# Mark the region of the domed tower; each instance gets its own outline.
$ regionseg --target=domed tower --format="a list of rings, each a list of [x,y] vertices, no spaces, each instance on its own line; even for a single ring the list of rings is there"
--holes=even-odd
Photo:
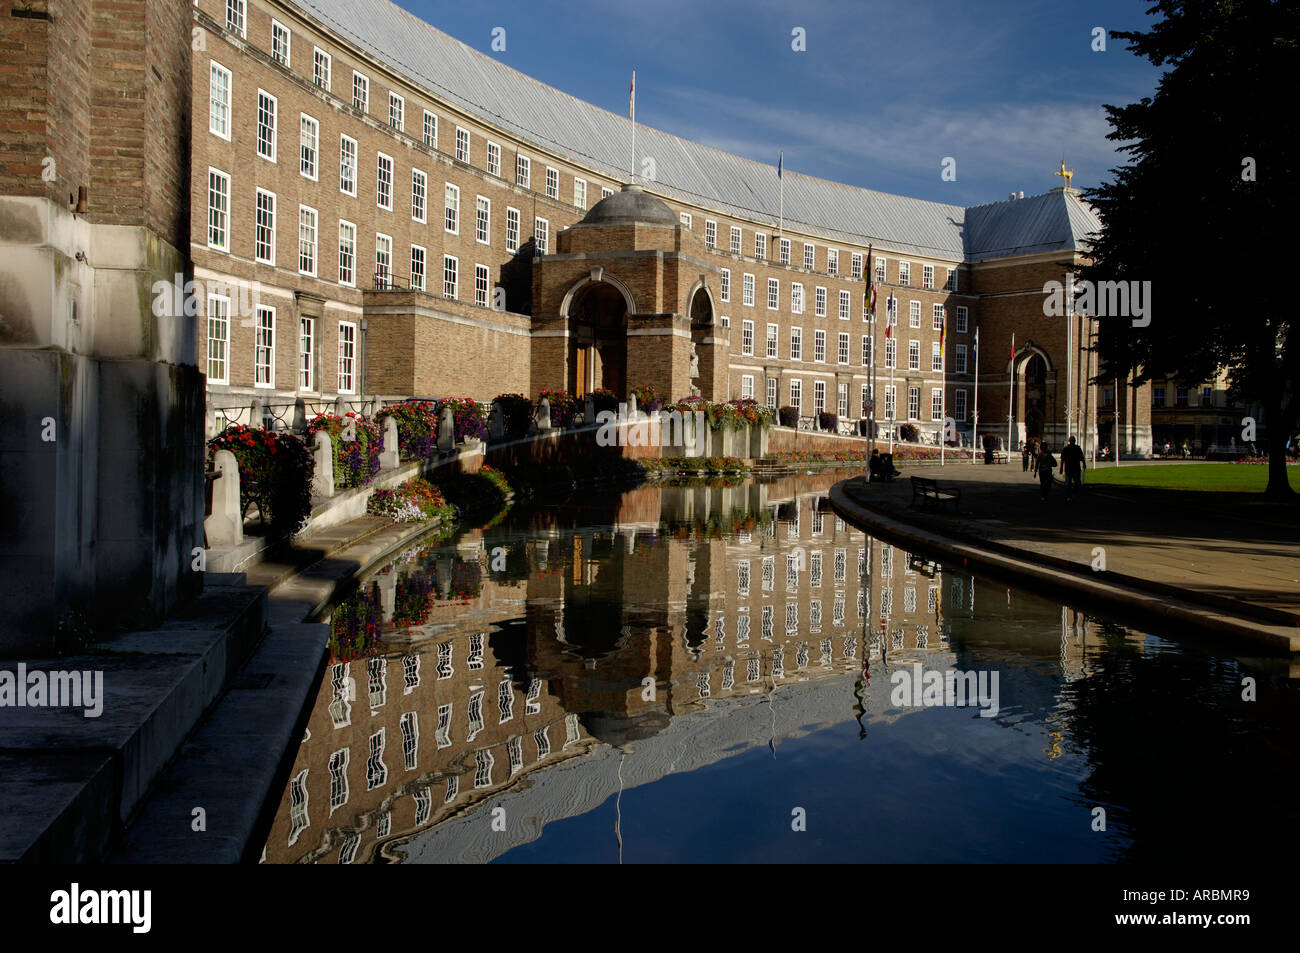
[[[650,384],[671,400],[684,397],[696,390],[709,400],[728,400],[729,331],[719,325],[712,292],[718,282],[718,270],[708,263],[702,240],[681,225],[666,203],[633,184],[593,205],[582,221],[556,235],[556,252],[537,259],[533,272],[533,338],[531,377],[534,391],[552,387],[580,395],[604,387],[623,397],[632,388]]]

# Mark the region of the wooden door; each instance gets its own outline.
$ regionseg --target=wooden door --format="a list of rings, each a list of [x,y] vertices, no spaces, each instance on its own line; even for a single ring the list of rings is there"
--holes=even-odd
[[[575,351],[575,381],[573,389],[573,394],[578,397],[585,397],[588,390],[586,385],[588,374],[589,361],[588,348],[580,345]]]

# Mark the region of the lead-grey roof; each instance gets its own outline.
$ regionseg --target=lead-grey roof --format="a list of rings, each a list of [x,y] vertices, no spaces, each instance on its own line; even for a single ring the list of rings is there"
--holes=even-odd
[[[620,181],[625,179],[631,120],[546,85],[453,38],[387,0],[287,0],[303,12],[420,87],[520,139]],[[1097,229],[1097,217],[1076,196],[1058,190],[1043,195],[970,208],[900,196],[784,171],[786,220],[792,227],[836,241],[885,244],[895,251],[966,261],[1042,251],[1076,249],[1085,233]],[[779,184],[775,167],[717,150],[641,124],[637,130],[638,156],[655,156],[657,177],[650,187],[658,194],[757,221],[778,223]]]
[[[667,204],[657,197],[646,192],[639,186],[625,185],[622,189],[599,201],[590,209],[582,220],[583,225],[606,225],[638,222],[676,226],[679,219]]]
[[[1058,250],[1084,251],[1088,236],[1100,229],[1100,222],[1094,210],[1074,193],[1058,189],[1047,193],[1014,200],[972,207],[966,210],[966,222],[969,239],[965,251],[967,260],[973,261]]]

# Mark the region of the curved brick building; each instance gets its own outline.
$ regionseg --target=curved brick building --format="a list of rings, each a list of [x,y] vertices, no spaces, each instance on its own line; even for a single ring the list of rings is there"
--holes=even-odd
[[[696,387],[708,398],[754,397],[773,406],[796,405],[805,418],[824,408],[856,419],[873,390],[881,423],[913,421],[926,436],[936,436],[945,412],[968,439],[974,410],[974,332],[981,329],[980,431],[1008,435],[1008,384],[1015,379],[1013,440],[1039,434],[1057,444],[1092,421],[1107,440],[1116,411],[1088,384],[1090,323],[1043,315],[1043,284],[1076,269],[1097,218],[1072,188],[970,208],[904,198],[785,171],[785,218],[779,225],[777,169],[648,128],[638,128],[636,184],[628,191],[629,121],[520,74],[383,0],[197,0],[194,7],[191,251],[198,283],[200,369],[207,373],[209,426],[247,414],[254,401],[284,421],[296,401],[307,413],[341,398],[467,395],[485,401],[501,393],[653,386],[678,398]],[[1146,389],[1120,389],[1120,445],[1137,453],[1149,448],[1150,420]],[[878,316],[863,308],[868,252],[878,287]]]

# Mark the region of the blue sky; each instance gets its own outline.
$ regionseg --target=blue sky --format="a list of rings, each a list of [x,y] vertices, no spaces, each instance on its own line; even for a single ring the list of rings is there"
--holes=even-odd
[[[626,116],[630,69],[637,68],[637,121],[772,165],[782,149],[788,169],[884,191],[965,206],[1001,200],[1012,190],[1040,193],[1061,183],[1054,173],[1063,154],[1075,171],[1075,187],[1096,185],[1122,160],[1110,141],[1101,103],[1125,104],[1153,94],[1158,71],[1126,50],[1126,44],[1108,39],[1105,53],[1091,50],[1092,28],[1143,29],[1150,25],[1147,0],[1101,0],[1097,2],[880,0],[870,2],[687,0],[580,0],[565,3],[461,2],[397,0],[400,5],[449,34],[554,87]],[[956,159],[956,182],[940,180],[943,158]],[[493,28],[506,29],[506,51],[491,52]],[[791,50],[793,28],[806,30],[806,53]]]

